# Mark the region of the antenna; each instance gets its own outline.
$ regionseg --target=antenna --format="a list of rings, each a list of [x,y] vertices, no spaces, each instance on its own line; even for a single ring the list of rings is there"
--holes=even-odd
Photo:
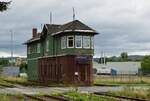
[[[75,19],[75,10],[73,6],[73,22]]]
[[[52,12],[50,12],[50,24],[52,24]]]

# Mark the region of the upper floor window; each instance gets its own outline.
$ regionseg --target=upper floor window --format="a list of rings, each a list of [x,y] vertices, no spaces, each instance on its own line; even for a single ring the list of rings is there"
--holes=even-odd
[[[49,40],[46,40],[46,52],[50,51],[49,50]]]
[[[40,53],[40,49],[41,45],[39,42],[37,45],[37,53]]]
[[[90,39],[91,41],[90,37],[91,36],[83,36],[83,48],[90,48]]]
[[[94,37],[92,35],[91,40],[91,48],[94,49]]]
[[[78,48],[82,48],[82,36],[78,36],[80,35],[76,36],[75,37],[75,47]]]
[[[67,36],[67,48],[74,48],[74,36]]]
[[[32,47],[28,46],[28,54],[31,54],[31,48]]]
[[[62,36],[64,37],[61,37],[61,49],[65,49],[66,47],[66,36]]]

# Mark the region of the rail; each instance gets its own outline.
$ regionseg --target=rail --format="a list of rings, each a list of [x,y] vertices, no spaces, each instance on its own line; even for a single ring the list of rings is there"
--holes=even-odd
[[[135,98],[123,96],[114,95],[105,93],[95,92],[93,93],[96,95],[100,95],[104,96],[111,97],[119,99],[129,100],[134,101],[150,101],[150,100],[146,99]]]
[[[62,97],[57,97],[48,95],[40,96],[37,97],[37,96],[30,95],[24,94],[25,97],[28,98],[39,101],[71,101]],[[27,99],[27,101],[28,101],[28,100]]]

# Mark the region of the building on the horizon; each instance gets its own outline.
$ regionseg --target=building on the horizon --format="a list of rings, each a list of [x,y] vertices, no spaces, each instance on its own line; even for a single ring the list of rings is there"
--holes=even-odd
[[[50,82],[61,83],[66,82],[64,83],[72,84],[76,83],[86,85],[91,85],[93,80],[92,79],[92,71],[93,73],[92,66],[92,61],[94,53],[94,35],[98,34],[96,31],[84,24],[78,20],[74,20],[70,22],[62,25],[50,24],[45,24],[42,30],[42,32],[38,33],[36,28],[33,28],[32,31],[33,37],[29,40],[26,42],[27,46],[27,50],[28,74],[28,80],[35,81],[44,82]]]
[[[111,69],[116,70],[116,75],[135,75],[139,74],[139,70],[141,69],[141,62],[127,61],[129,62],[108,62],[105,64],[101,64],[93,61],[93,68],[97,69],[97,73],[100,74],[106,74],[111,75],[111,70],[113,70]]]

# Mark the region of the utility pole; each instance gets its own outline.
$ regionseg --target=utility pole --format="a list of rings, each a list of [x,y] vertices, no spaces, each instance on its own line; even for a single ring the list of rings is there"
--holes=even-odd
[[[13,64],[13,32],[14,31],[10,30],[11,36],[11,67]]]
[[[52,24],[52,12],[50,12],[50,24]]]

